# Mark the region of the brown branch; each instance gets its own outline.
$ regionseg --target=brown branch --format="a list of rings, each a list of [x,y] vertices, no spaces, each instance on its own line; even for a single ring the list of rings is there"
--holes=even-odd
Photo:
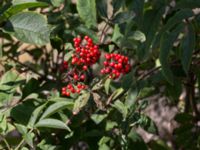
[[[100,43],[103,43],[103,37],[104,37],[106,33],[106,29],[108,25],[107,21],[104,27],[103,26],[102,32],[100,38]]]
[[[26,68],[32,72],[36,74],[41,77],[44,77],[44,75],[38,72],[34,69],[29,66],[24,64],[18,60],[13,57],[8,55],[7,57],[20,65]]]

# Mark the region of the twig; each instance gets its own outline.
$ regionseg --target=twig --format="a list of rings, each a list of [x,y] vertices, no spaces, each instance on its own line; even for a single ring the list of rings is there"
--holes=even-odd
[[[3,140],[3,141],[8,149],[9,150],[11,150],[11,148],[5,137],[1,136]]]
[[[154,68],[149,71],[146,73],[141,75],[138,79],[138,81],[139,81],[150,75],[155,72],[161,68],[161,66]]]
[[[100,38],[100,43],[103,43],[103,37],[104,37],[106,33],[106,29],[108,25],[107,21],[103,29],[102,28],[102,32]]]
[[[8,55],[7,57],[15,62],[16,62],[20,65],[26,68],[32,72],[40,76],[40,77],[44,77],[44,75],[38,72],[34,69],[30,67],[29,66],[22,63],[18,60],[13,57]]]
[[[20,142],[15,149],[16,150],[18,150],[22,145],[25,141],[24,138],[23,138]],[[32,128],[29,132],[29,133],[33,131],[33,130]]]

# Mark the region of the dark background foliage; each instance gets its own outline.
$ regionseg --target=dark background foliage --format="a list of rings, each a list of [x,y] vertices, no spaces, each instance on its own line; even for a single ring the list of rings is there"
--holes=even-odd
[[[68,149],[116,150],[120,149],[125,150],[133,149],[142,150],[148,149],[155,150],[200,150],[199,122],[200,118],[199,95],[200,72],[199,68],[200,32],[200,0],[194,0],[65,0],[45,0],[41,1],[31,0],[1,0],[0,5],[0,149],[17,150],[37,149],[41,150]],[[88,74],[87,84],[89,88],[80,94],[69,97],[64,97],[60,94],[61,88],[67,84],[64,80],[64,75],[60,69],[62,62],[71,60],[73,50],[72,41],[78,35],[84,36],[88,35],[100,48],[102,56],[98,63],[94,65]],[[117,80],[112,80],[100,74],[100,69],[102,68],[103,56],[106,52],[118,53],[128,56],[131,62],[132,68],[131,72]],[[170,128],[168,133],[163,127],[166,120]]]

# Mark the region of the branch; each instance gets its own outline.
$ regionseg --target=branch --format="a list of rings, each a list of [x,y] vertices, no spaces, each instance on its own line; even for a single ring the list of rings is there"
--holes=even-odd
[[[13,57],[8,55],[7,57],[20,65],[26,68],[32,72],[38,75],[39,76],[44,78],[44,75],[38,72],[34,69],[27,65],[22,63],[18,60]]]

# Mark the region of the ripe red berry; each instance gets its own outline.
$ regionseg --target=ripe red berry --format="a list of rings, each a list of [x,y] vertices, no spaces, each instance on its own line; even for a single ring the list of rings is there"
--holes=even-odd
[[[79,78],[77,74],[74,74],[73,78],[75,79],[73,80],[78,80]]]
[[[81,75],[80,78],[83,82],[85,79],[85,75]]]
[[[86,71],[88,68],[85,64],[83,67],[83,71],[84,69]]]
[[[71,93],[67,92],[64,94],[69,97],[71,95],[69,94]]]
[[[131,66],[130,66],[128,57],[118,54],[114,53],[110,53],[112,54],[105,54],[106,61],[103,62],[103,63],[105,67],[101,71],[102,74],[109,74],[109,78],[115,79],[119,78],[121,74],[124,74],[130,72]]]

